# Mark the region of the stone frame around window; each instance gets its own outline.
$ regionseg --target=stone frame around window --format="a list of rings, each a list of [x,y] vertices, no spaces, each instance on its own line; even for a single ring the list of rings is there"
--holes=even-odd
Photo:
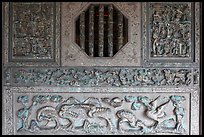
[[[72,2],[74,3],[63,3],[62,8],[63,8],[62,15],[62,42],[61,53],[62,57],[61,58],[62,66],[67,66],[65,67],[72,66],[140,66],[141,62],[141,43],[139,42],[141,37],[141,21],[139,17],[141,12],[141,8],[140,3],[120,2],[85,2],[78,3]],[[75,42],[75,25],[76,17],[78,17],[83,10],[87,8],[90,4],[112,4],[123,14],[127,17],[128,21],[128,43],[125,44],[114,56],[115,57],[102,57],[104,58],[98,57],[89,57]]]

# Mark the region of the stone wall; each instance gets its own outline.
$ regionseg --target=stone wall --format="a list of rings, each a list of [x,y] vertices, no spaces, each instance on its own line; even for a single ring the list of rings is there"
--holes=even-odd
[[[199,134],[200,130],[200,26],[200,14],[201,12],[200,3],[182,2],[175,3],[167,2],[160,3],[152,2],[118,2],[102,3],[72,2],[52,3],[48,2],[36,3],[17,3],[13,2],[9,3],[4,2],[2,12],[3,18],[3,81],[2,112],[3,134],[61,134],[65,135],[70,134],[117,134],[144,135],[148,134],[169,135],[175,134],[190,135],[194,135]],[[92,4],[111,4],[121,12],[128,19],[128,42],[112,57],[89,57],[75,42],[75,22],[82,12],[88,8]]]

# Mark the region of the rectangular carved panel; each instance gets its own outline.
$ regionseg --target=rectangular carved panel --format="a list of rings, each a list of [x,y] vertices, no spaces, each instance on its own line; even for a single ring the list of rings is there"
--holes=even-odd
[[[56,86],[62,86],[79,87],[77,86],[86,87],[102,87],[107,86],[111,87],[111,86],[115,87],[144,86],[150,86],[154,87],[159,86],[159,87],[178,86],[185,86],[196,85],[198,84],[197,79],[199,79],[199,75],[196,74],[193,69],[183,68],[159,68],[155,69],[151,68],[110,68],[112,69],[106,68],[88,68],[75,67],[71,68],[35,68],[37,69],[31,68],[13,68],[6,70],[4,76],[7,84],[11,81],[11,85],[20,86],[26,86],[24,85],[33,86],[49,86],[47,85]],[[200,71],[197,69],[198,73]],[[12,77],[12,79],[9,78]]]
[[[4,31],[5,35],[4,44],[5,55],[4,56],[6,65],[17,66],[23,66],[29,65],[27,66],[36,65],[58,65],[59,63],[60,30],[60,3],[52,3],[48,2],[44,3],[43,2],[33,3],[32,2],[26,3],[18,3],[12,2],[10,3],[5,3],[4,10],[5,14],[4,27]]]
[[[191,58],[192,50],[191,48],[194,48],[192,41],[193,39],[192,31],[193,22],[192,7],[191,3],[181,4],[176,4],[168,3],[170,4],[162,3],[150,3],[149,6],[149,14],[148,18],[149,20],[148,24],[150,31],[149,33],[150,55],[151,58]]]
[[[178,66],[182,65],[187,67],[192,66],[192,67],[199,66],[199,51],[198,51],[200,44],[200,22],[197,20],[200,20],[200,13],[199,11],[200,7],[199,3],[183,2],[176,3],[168,2],[151,2],[147,3],[143,3],[142,10],[143,33],[142,37],[144,49],[143,47],[143,57],[144,65],[153,67],[154,66]]]
[[[54,10],[54,3],[46,3],[42,4],[42,3],[37,4],[31,3],[30,4],[26,3],[11,3],[10,6],[10,11],[11,11],[10,15],[11,23],[10,27],[11,41],[11,48],[12,46],[11,57],[13,59],[27,59],[25,60],[32,59],[40,60],[45,59],[53,59],[53,54],[54,44],[56,43],[53,43],[54,39],[54,15],[55,17]]]
[[[197,132],[195,128],[198,124],[197,109],[199,103],[198,98],[198,93],[197,89],[176,89],[170,88],[167,90],[156,88],[157,89],[145,88],[138,88],[137,90],[130,88],[87,88],[83,89],[83,96],[77,92],[82,88],[50,88],[42,87],[44,88],[36,87],[5,87],[4,92],[4,106],[6,111],[4,116],[5,120],[3,124],[6,129],[4,132],[12,134],[90,134],[129,134],[133,135],[148,134],[188,134],[194,134]],[[120,91],[118,94],[114,93]]]

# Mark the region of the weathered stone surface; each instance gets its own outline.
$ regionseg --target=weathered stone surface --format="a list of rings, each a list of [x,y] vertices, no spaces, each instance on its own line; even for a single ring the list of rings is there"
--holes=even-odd
[[[179,67],[179,66],[194,67],[199,67],[199,51],[198,51],[200,43],[200,39],[197,34],[200,32],[200,22],[197,20],[200,20],[200,14],[197,9],[201,9],[199,3],[192,3],[188,2],[176,3],[167,2],[165,3],[152,2],[148,3],[143,3],[142,8],[143,36],[142,34],[143,40],[143,55],[144,65],[149,67],[158,66],[166,66],[168,67],[173,65]]]
[[[53,65],[59,65],[59,58],[60,53],[59,49],[60,45],[60,7],[59,3],[48,3],[50,2],[42,3],[18,3],[12,2],[14,3],[5,3],[4,10],[5,15],[4,16],[4,40],[4,64],[10,66],[34,66],[38,65],[39,66],[44,65],[44,66],[48,65],[52,66]]]
[[[201,94],[200,87],[200,38],[200,22],[201,8],[199,2],[159,3],[155,2],[151,3],[127,2],[93,2],[89,3],[83,2],[74,2],[52,3],[46,2],[30,3],[9,3],[5,2],[2,6],[3,32],[2,31],[3,47],[3,73],[2,108],[2,128],[3,134],[13,135],[40,134],[61,134],[65,135],[74,134],[106,134],[143,135],[150,134],[169,135],[178,134],[197,135],[201,131],[200,98]],[[112,5],[128,18],[128,43],[113,57],[104,58],[96,57],[88,57],[75,43],[75,30],[74,24],[77,18],[90,4],[105,4]],[[160,32],[159,38],[154,36],[157,25],[162,29],[162,23],[166,27],[172,27],[177,26],[177,29],[182,36],[176,36],[176,31],[169,37],[163,37]],[[172,14],[170,20],[162,17],[163,20],[153,20],[152,16],[159,17],[154,11],[159,11],[156,5],[160,7],[165,17],[169,15],[167,11],[174,13],[181,13],[183,21],[176,19],[178,16]],[[153,48],[153,43],[162,37],[163,43],[169,41],[178,48],[168,49],[168,44],[156,43],[162,48],[161,52],[158,52],[161,48]],[[51,44],[43,47],[42,41]],[[29,50],[29,42],[34,47]],[[179,50],[179,42],[183,50]],[[188,30],[185,36],[184,30]],[[183,42],[190,45],[181,44]],[[82,24],[81,28],[85,28]],[[37,41],[37,48],[35,49]]]
[[[198,97],[200,92],[195,88],[168,88],[168,90],[160,88],[138,88],[137,90],[133,88],[70,88],[62,87],[64,88],[55,87],[51,88],[47,87],[5,87],[3,91],[4,102],[4,108],[6,111],[3,116],[6,127],[5,134],[12,134],[197,134],[189,128],[192,127],[198,126],[199,117],[191,117],[197,115],[197,114],[190,105],[191,103],[194,107],[198,107],[199,103]],[[12,110],[9,106],[12,105]],[[191,126],[190,124],[193,119]]]
[[[198,85],[199,74],[198,70],[189,69],[185,68],[180,69],[170,68],[160,68],[156,69],[144,68],[107,68],[103,67],[87,68],[76,67],[74,68],[17,68],[13,68],[5,70],[4,77],[5,75],[5,85],[26,86],[47,86],[49,85],[54,86],[89,87],[103,87],[107,86],[112,87],[110,86],[116,87],[147,86],[157,87],[180,86]],[[12,79],[9,78],[12,77]]]

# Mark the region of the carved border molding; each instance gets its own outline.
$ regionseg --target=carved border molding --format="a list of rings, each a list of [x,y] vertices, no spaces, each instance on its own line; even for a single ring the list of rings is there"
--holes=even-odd
[[[137,90],[133,88],[83,88],[83,96],[80,95],[82,88],[69,88],[65,87],[61,88],[60,87],[50,88],[46,87],[42,88],[38,87],[11,87],[5,86],[3,90],[3,99],[4,97],[3,106],[3,110],[6,110],[3,114],[3,134],[53,134],[57,131],[56,134],[60,133],[63,134],[72,134],[69,129],[67,132],[62,132],[57,130],[50,130],[52,132],[48,132],[45,130],[43,130],[44,126],[39,129],[43,132],[37,132],[39,130],[30,129],[28,130],[32,131],[33,130],[38,133],[30,132],[23,130],[21,132],[17,131],[17,127],[21,126],[20,119],[21,115],[20,114],[26,109],[21,109],[18,114],[16,111],[22,107],[20,102],[25,101],[35,96],[34,100],[39,101],[39,105],[46,103],[46,97],[50,97],[51,101],[58,102],[63,98],[74,97],[74,100],[67,100],[68,102],[65,104],[69,105],[68,101],[72,101],[70,103],[79,98],[79,103],[84,100],[87,104],[88,102],[83,99],[90,97],[95,93],[99,93],[101,94],[100,98],[102,98],[112,110],[114,109],[118,111],[117,117],[121,120],[123,120],[123,111],[126,116],[125,111],[129,115],[135,115],[132,113],[140,113],[136,111],[145,109],[145,105],[148,105],[145,100],[149,98],[150,100],[154,98],[159,98],[158,104],[164,103],[170,96],[170,99],[176,100],[183,104],[181,100],[180,100],[183,95],[187,99],[190,104],[190,106],[185,102],[185,108],[182,104],[178,107],[178,111],[175,110],[175,114],[177,114],[180,118],[185,117],[183,122],[186,132],[177,132],[175,129],[174,131],[168,130],[164,132],[172,134],[186,134],[195,135],[199,134],[199,97],[200,91],[196,88],[170,88],[166,89],[162,88],[138,88]],[[132,126],[140,131],[140,129],[144,129],[145,132],[140,132],[128,130],[124,132],[114,132],[108,133],[104,131],[100,132],[96,130],[89,128],[87,132],[79,132],[76,134],[104,134],[102,133],[113,134],[162,134],[159,130],[153,128],[152,130],[145,130],[145,125],[149,122],[141,117],[136,117],[143,120],[143,126],[138,120],[136,125],[140,123],[139,128]],[[131,108],[127,107],[124,111],[122,108],[121,113],[119,115],[120,102],[120,97],[125,97],[124,101],[130,103]],[[90,109],[90,113],[87,113],[88,115],[94,112],[93,116],[97,116],[97,114],[104,114],[99,112],[95,113],[94,109]],[[76,110],[77,109],[71,108],[69,113],[73,115]],[[49,107],[42,107],[46,109],[43,113],[46,113],[53,110],[48,110]],[[53,127],[53,123],[52,122],[45,125],[49,127]],[[35,122],[31,119],[32,126],[35,126]],[[108,102],[107,98],[111,98],[111,102]],[[29,116],[35,116],[35,114],[30,113]],[[89,102],[92,100],[94,98],[88,98]],[[29,104],[25,105],[33,105],[29,100]],[[106,106],[102,106],[105,112]],[[184,107],[185,116],[182,109],[182,108]],[[140,99],[137,101],[133,100],[137,98]],[[88,123],[89,126],[95,123]],[[171,125],[165,124],[166,126],[171,127]],[[154,92],[154,97],[150,97]],[[30,96],[26,100],[26,95]],[[125,123],[120,122],[121,126]],[[141,100],[141,105],[138,101]],[[37,104],[34,105],[39,108]],[[183,127],[181,125],[178,129]],[[94,100],[96,101],[97,96]],[[21,114],[26,114],[25,112]],[[114,114],[113,112],[109,114]],[[150,114],[146,116],[151,116]],[[18,103],[15,102],[18,100]],[[76,128],[74,131],[78,129]],[[90,115],[91,117],[95,118]],[[19,126],[16,125],[20,124]],[[73,113],[70,112],[73,111]]]
[[[51,48],[50,58],[44,57],[34,57],[26,57],[28,53],[25,53],[25,57],[24,58],[20,57],[14,59],[13,56],[13,47],[14,41],[12,40],[18,40],[18,38],[14,39],[13,35],[14,37],[13,31],[25,32],[27,35],[26,28],[19,27],[21,28],[10,29],[11,26],[20,25],[18,21],[15,20],[15,23],[11,20],[14,15],[10,12],[8,11],[12,10],[11,7],[14,3],[10,4],[8,2],[4,2],[6,3],[3,3],[3,32],[4,36],[3,37],[3,60],[4,66],[59,66],[60,64],[60,28],[61,18],[60,3],[54,3],[53,6],[53,20],[50,25],[41,26],[44,24],[39,24],[43,22],[42,21],[40,22],[37,17],[34,17],[35,16],[32,12],[33,16],[33,21],[35,18],[36,22],[35,23],[39,22],[38,27],[33,27],[33,29],[40,29],[39,27],[47,27],[54,26],[52,27],[53,31],[52,34],[54,34],[50,37],[51,41],[48,42],[49,45],[49,42],[53,41]],[[38,42],[36,43],[36,40],[34,43],[36,44],[39,42],[43,42],[48,38],[45,39],[41,38],[42,36],[37,37],[32,35],[37,35],[37,33],[32,33],[32,34],[31,37],[27,36],[30,39],[36,39]],[[20,23],[24,23],[24,25],[32,25],[27,23],[23,19],[19,19]],[[28,48],[26,52],[32,50],[27,47],[25,48]],[[46,15],[46,11],[45,13],[40,12],[39,17],[41,13]],[[37,14],[36,12],[36,16],[39,16]],[[32,31],[37,32],[37,30]],[[43,2],[39,4],[43,4]],[[22,32],[22,36],[23,38],[23,34]],[[32,40],[28,41],[31,42]],[[41,35],[41,33],[38,34]],[[35,48],[37,47],[32,47]],[[41,51],[44,52],[46,51]]]
[[[193,28],[191,34],[191,55],[193,56],[188,59],[186,58],[172,57],[168,57],[170,58],[164,57],[154,58],[150,57],[150,50],[147,49],[149,48],[145,48],[151,46],[151,44],[147,42],[150,40],[150,32],[148,28],[149,27],[150,27],[149,23],[150,23],[149,19],[150,13],[148,9],[151,7],[149,7],[150,3],[142,3],[142,27],[142,44],[144,48],[143,47],[143,62],[144,66],[153,67],[160,67],[160,66],[164,67],[164,66],[168,67],[173,66],[177,67],[181,66],[186,67],[198,67],[200,63],[199,61],[200,55],[200,51],[198,50],[200,47],[200,4],[197,2],[193,3],[185,3],[191,5],[191,21],[192,25],[191,28]],[[164,2],[166,3],[159,3],[162,5],[168,5],[168,3]],[[153,1],[151,4],[155,4]],[[195,36],[194,39],[192,36]],[[178,4],[174,4],[172,5],[176,5]]]
[[[111,67],[113,68],[96,67],[92,68],[76,67],[71,68],[71,67],[66,68],[8,68],[4,70],[4,85],[21,86],[57,86],[80,87],[107,87],[105,86],[112,87],[143,87],[149,86],[153,87],[157,86],[162,87],[173,87],[171,86],[177,87],[198,86],[200,77],[199,73],[199,69],[187,68],[121,68]]]

